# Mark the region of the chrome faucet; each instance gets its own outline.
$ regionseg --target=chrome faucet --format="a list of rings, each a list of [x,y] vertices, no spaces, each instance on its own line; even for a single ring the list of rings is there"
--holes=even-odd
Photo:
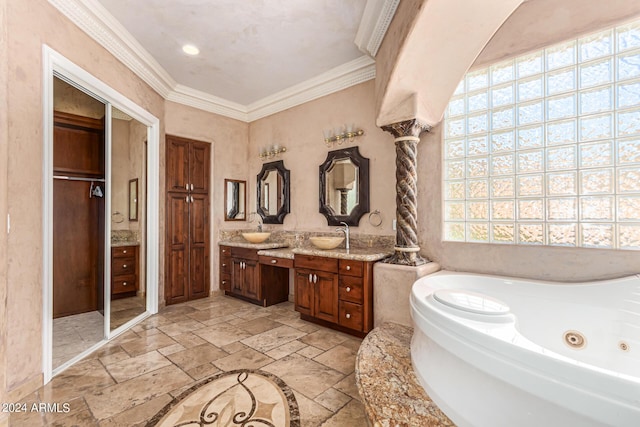
[[[257,231],[260,232],[264,231],[263,230],[263,224],[259,218],[258,220]]]
[[[337,233],[338,232],[344,232],[346,237],[346,247],[345,245],[346,250],[350,250],[350,233],[348,224],[344,222],[339,223],[344,225],[344,227],[340,227],[336,228]]]

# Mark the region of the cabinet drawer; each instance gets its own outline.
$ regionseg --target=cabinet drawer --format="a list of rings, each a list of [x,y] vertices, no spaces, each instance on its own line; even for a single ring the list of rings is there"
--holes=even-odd
[[[220,289],[227,291],[231,291],[231,275],[229,274],[221,274],[220,277]]]
[[[361,304],[363,301],[363,289],[362,278],[357,277],[340,275],[339,280],[339,299],[349,301],[355,303]]]
[[[231,257],[221,257],[220,262],[220,273],[223,274],[231,274],[232,270],[232,262]]]
[[[231,256],[234,258],[242,258],[246,260],[253,260],[257,261],[258,259],[257,250],[255,249],[236,247],[231,247]]]
[[[226,256],[231,256],[231,248],[227,246],[220,246],[220,255],[221,257]]]
[[[137,283],[135,275],[128,275],[126,276],[120,276],[113,279],[112,284],[112,293],[114,294],[128,292],[137,291]]]
[[[304,268],[329,272],[336,273],[338,272],[338,259],[334,258],[322,257],[303,255],[295,255],[294,264],[296,268]]]
[[[127,257],[123,258],[116,258],[112,259],[112,275],[115,276],[120,275],[135,274],[136,269],[135,262],[135,257]]]
[[[361,261],[350,260],[340,259],[339,266],[339,273],[341,274],[359,277],[362,277],[363,273],[363,262]]]
[[[259,256],[259,264],[270,265],[276,267],[289,268],[293,268],[293,260],[291,259],[275,257],[263,256]]]
[[[342,326],[356,330],[362,331],[363,327],[363,318],[362,305],[352,303],[344,301],[339,301],[339,319],[338,323]]]
[[[135,256],[136,247],[134,246],[124,246],[120,247],[112,247],[112,258],[123,257],[130,257]]]

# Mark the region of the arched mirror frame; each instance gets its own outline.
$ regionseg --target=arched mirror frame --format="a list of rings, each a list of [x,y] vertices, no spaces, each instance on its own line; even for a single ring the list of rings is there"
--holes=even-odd
[[[290,171],[284,167],[284,162],[282,160],[263,164],[261,171],[257,176],[257,204],[256,211],[261,217],[264,224],[282,224],[286,215],[290,212]],[[283,183],[283,203],[275,215],[269,215],[262,207],[262,199],[261,182],[267,176],[269,172],[274,170],[282,177]]]
[[[339,225],[344,222],[351,226],[358,226],[360,218],[369,211],[369,159],[362,157],[357,146],[328,152],[325,162],[319,166],[319,212],[323,214],[327,219],[328,225],[332,226]],[[334,162],[346,158],[350,159],[353,164],[358,168],[358,202],[348,215],[336,215],[332,208],[326,202],[326,176]]]

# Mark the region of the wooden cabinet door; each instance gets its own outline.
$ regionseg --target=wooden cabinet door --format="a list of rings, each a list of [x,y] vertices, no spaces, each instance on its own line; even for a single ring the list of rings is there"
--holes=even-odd
[[[311,316],[312,315],[314,286],[310,279],[311,271],[304,269],[295,269],[295,310],[303,314]]]
[[[53,213],[54,219],[53,246],[53,318],[97,310],[98,306],[97,296],[99,279],[98,268],[101,262],[98,257],[98,245],[100,230],[97,220],[102,199],[88,198],[90,183],[86,182],[62,180],[53,180]]]
[[[210,276],[209,263],[209,226],[208,215],[209,199],[208,195],[196,194],[189,196],[189,236],[190,250],[189,267],[190,271],[189,290],[189,299],[201,298],[207,296],[209,291]]]
[[[188,192],[189,176],[190,141],[184,139],[171,136],[166,136],[166,173],[167,191],[176,192]]]
[[[238,295],[243,295],[244,279],[244,273],[243,266],[244,260],[239,258],[232,258],[232,266],[231,287],[230,291]]]
[[[262,296],[261,293],[260,282],[260,278],[258,270],[259,266],[257,261],[253,260],[244,260],[245,263],[244,268],[243,295],[248,298],[260,300]]]
[[[210,144],[201,142],[192,142],[189,157],[189,184],[191,193],[207,194],[209,190],[210,164]]]
[[[189,272],[189,209],[185,194],[173,193],[168,193],[167,198],[167,208],[166,213],[167,229],[167,238],[166,242],[167,248],[166,282],[165,294],[167,304],[172,304],[188,300]]]
[[[331,322],[337,322],[339,313],[338,300],[338,274],[319,271],[314,271],[314,317]]]

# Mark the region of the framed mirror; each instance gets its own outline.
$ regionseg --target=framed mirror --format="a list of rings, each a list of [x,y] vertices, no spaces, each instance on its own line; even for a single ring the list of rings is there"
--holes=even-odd
[[[362,157],[357,146],[328,152],[326,161],[319,167],[320,183],[319,202],[320,206],[319,210],[327,219],[329,225],[339,225],[344,222],[351,226],[358,226],[360,218],[369,211],[369,159]]]
[[[129,180],[129,191],[128,189],[129,197],[128,209],[129,215],[129,221],[138,221],[138,178]]]
[[[242,221],[246,220],[246,181],[242,180],[225,179],[224,184],[225,188],[224,193],[224,200],[225,212],[224,221]]]
[[[283,160],[273,162],[265,163],[257,177],[257,212],[261,217],[264,224],[282,224],[285,216],[289,213],[290,207],[290,171],[284,167]]]

